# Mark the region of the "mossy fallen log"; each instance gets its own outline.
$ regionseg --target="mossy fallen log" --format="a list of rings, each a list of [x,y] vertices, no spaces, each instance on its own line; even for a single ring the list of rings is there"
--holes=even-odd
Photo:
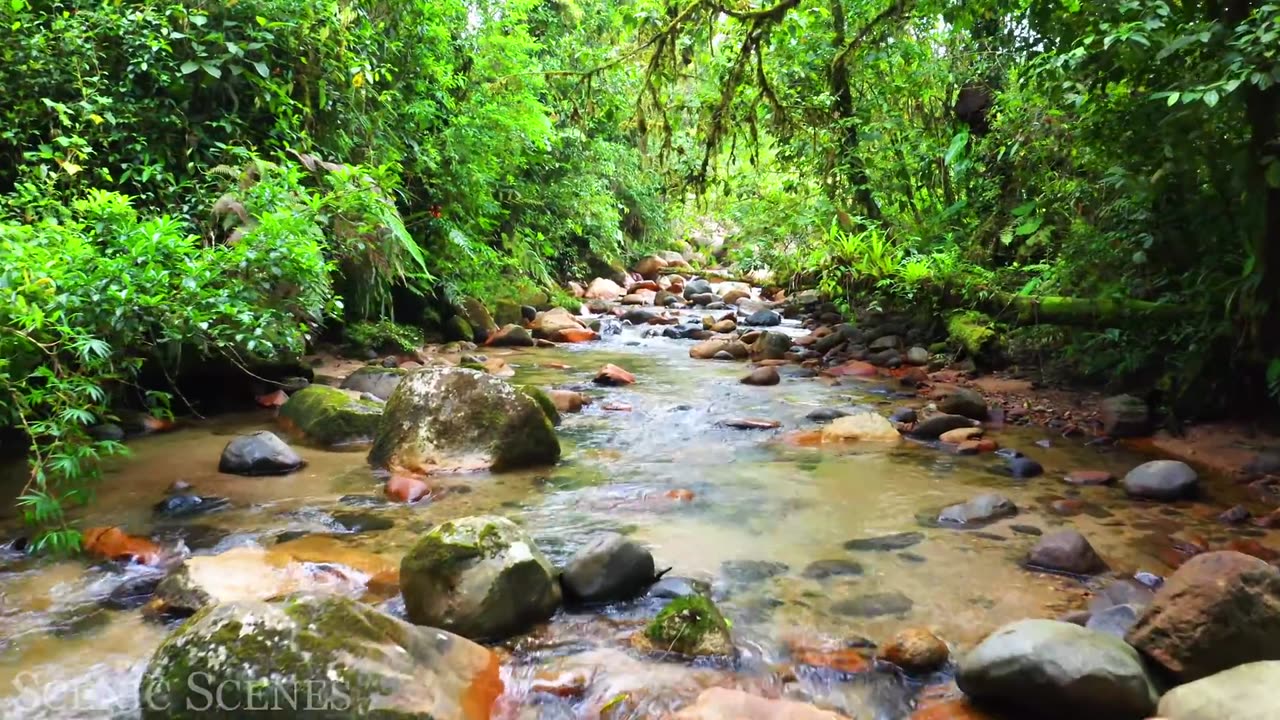
[[[1186,313],[1182,306],[1131,299],[1097,298],[1093,299],[1052,296],[1035,297],[996,293],[982,304],[982,309],[1004,321],[1020,325],[1047,324],[1098,327],[1118,327],[1140,322],[1161,322],[1174,320]]]

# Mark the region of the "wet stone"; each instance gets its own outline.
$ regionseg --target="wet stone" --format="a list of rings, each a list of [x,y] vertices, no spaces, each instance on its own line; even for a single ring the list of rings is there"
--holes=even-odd
[[[339,512],[332,515],[334,522],[347,532],[356,533],[373,532],[387,530],[393,527],[394,523],[391,519],[370,513],[350,512]]]
[[[854,539],[846,542],[843,547],[847,550],[856,551],[879,551],[886,552],[900,550],[915,546],[925,539],[925,534],[918,532],[904,532],[874,537]]]
[[[812,411],[806,415],[806,419],[817,422],[829,422],[839,418],[848,416],[849,412],[834,408],[821,408]]]
[[[662,599],[673,599],[693,595],[707,595],[710,591],[710,585],[702,581],[690,578],[676,576],[670,577],[663,578],[651,586],[646,594],[647,598]]]
[[[1014,478],[1024,479],[1037,477],[1043,474],[1044,470],[1040,463],[1028,457],[1023,456],[1009,459],[1006,466],[1009,472]]]
[[[1040,536],[1044,533],[1040,528],[1029,525],[1016,524],[1009,526],[1011,530],[1016,533],[1031,536]]]
[[[731,581],[738,583],[751,583],[764,581],[787,572],[790,567],[784,563],[771,561],[753,560],[730,560],[723,563],[721,567],[722,574]]]
[[[348,494],[339,498],[339,503],[350,506],[357,507],[381,507],[390,504],[382,495]]]
[[[917,419],[917,411],[911,408],[896,408],[889,417],[891,422],[900,423],[914,423]]]
[[[192,517],[217,511],[229,506],[230,502],[227,498],[211,496],[201,496],[193,494],[178,494],[165,498],[153,506],[153,511],[157,516],[170,519]]]
[[[897,591],[867,594],[840,601],[833,605],[832,610],[838,614],[855,617],[871,618],[892,615],[901,617],[911,612],[914,606],[913,601],[905,595]]]
[[[863,566],[857,562],[845,559],[827,559],[811,562],[802,572],[802,576],[811,579],[822,580],[833,577],[848,576],[858,576],[864,574]]]
[[[107,609],[122,610],[129,610],[138,608],[147,603],[154,594],[157,586],[164,577],[164,573],[149,573],[144,575],[127,579],[111,591],[109,595],[101,601],[101,605]]]
[[[922,563],[926,562],[926,558],[918,554],[911,552],[901,552],[896,556],[908,562],[915,563]]]

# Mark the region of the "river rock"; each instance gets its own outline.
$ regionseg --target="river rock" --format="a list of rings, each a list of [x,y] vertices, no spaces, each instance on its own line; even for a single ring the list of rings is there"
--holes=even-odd
[[[1122,483],[1125,490],[1131,497],[1162,501],[1172,501],[1195,496],[1198,490],[1198,476],[1195,470],[1185,463],[1173,460],[1155,460],[1140,465],[1132,470],[1123,478]]]
[[[634,638],[641,649],[662,653],[673,653],[695,657],[717,656],[728,657],[736,654],[727,622],[713,602],[704,595],[698,594],[673,599],[641,633]]]
[[[773,327],[781,324],[782,318],[780,314],[771,310],[763,309],[752,313],[743,320],[743,324],[747,326],[758,327]]]
[[[589,300],[598,300],[608,302],[615,301],[624,294],[623,288],[613,281],[605,278],[594,278],[586,289],[584,297]]]
[[[939,440],[945,443],[958,444],[971,440],[982,438],[983,432],[981,428],[971,427],[966,428],[959,428],[942,433],[939,437]]]
[[[764,331],[749,347],[749,356],[752,361],[773,360],[780,360],[785,358],[792,346],[792,339],[784,333],[772,331]]]
[[[498,471],[556,463],[560,455],[560,447],[551,419],[533,393],[481,372],[459,368],[425,368],[407,376],[389,400],[368,460],[375,467],[397,467],[419,472],[491,469]]]
[[[266,431],[258,431],[253,433],[236,437],[225,446],[220,459],[218,470],[223,473],[254,476],[288,474],[305,466],[305,461],[287,444],[273,433]]]
[[[1275,720],[1280,717],[1280,661],[1273,660],[1245,664],[1172,689],[1161,698],[1156,714],[1165,720]]]
[[[1108,471],[1096,470],[1079,470],[1068,473],[1064,478],[1065,482],[1073,485],[1082,486],[1090,486],[1109,485],[1115,481],[1115,475]]]
[[[776,367],[766,366],[754,370],[739,381],[743,384],[757,386],[770,386],[779,384],[780,380],[780,376]]]
[[[841,558],[819,560],[809,563],[802,572],[801,576],[808,579],[823,580],[833,577],[852,576],[863,575],[864,569],[859,562]]]
[[[701,295],[713,295],[714,293],[711,283],[704,279],[696,279],[688,282],[684,285],[683,297],[687,300],[691,301],[693,297]]]
[[[924,440],[931,440],[938,439],[943,433],[953,430],[963,428],[975,427],[979,424],[972,419],[958,415],[942,414],[935,414],[917,423],[910,433],[912,437]]]
[[[635,383],[636,379],[635,375],[624,369],[612,364],[606,364],[599,369],[593,380],[594,384],[613,387],[629,385]]]
[[[1151,430],[1150,412],[1147,403],[1142,399],[1129,395],[1119,395],[1107,398],[1102,402],[1099,415],[1103,425],[1103,433],[1114,438],[1139,437],[1149,434]]]
[[[1202,553],[1187,561],[1167,580],[1127,636],[1127,641],[1179,682],[1191,682],[1245,663],[1280,659],[1280,570],[1259,559],[1233,551]]]
[[[586,398],[582,393],[573,391],[563,390],[549,390],[546,394],[553,404],[558,412],[563,413],[579,413],[587,402]]]
[[[1147,717],[1154,708],[1157,694],[1137,652],[1119,639],[1068,623],[1046,620],[1023,620],[1003,627],[990,635],[959,661],[957,684],[972,700],[999,708],[1027,713],[1029,717],[1044,718],[1114,720],[1137,720]]]
[[[945,395],[940,400],[937,405],[940,412],[951,415],[956,415],[980,421],[988,419],[988,407],[985,400],[980,393],[969,388],[955,387],[949,389]]]
[[[922,542],[925,538],[924,534],[919,532],[903,532],[887,535],[855,539],[845,542],[843,546],[846,550],[857,551],[874,551],[887,552],[907,549]]]
[[[906,355],[906,362],[911,365],[916,366],[923,366],[928,364],[930,355],[926,348],[916,346],[909,349]]]
[[[882,659],[896,665],[909,673],[920,674],[931,672],[945,665],[951,654],[947,644],[927,629],[914,628],[902,631],[896,634],[889,643],[880,648],[879,655]]]
[[[914,408],[898,407],[890,414],[889,418],[890,422],[907,424],[916,422],[918,418],[917,412]]]
[[[896,335],[883,335],[872,340],[868,345],[868,349],[873,352],[889,350],[896,350],[902,346],[902,341],[900,337]]]
[[[901,440],[901,435],[891,422],[878,414],[870,412],[862,412],[835,419],[821,430],[823,442],[868,441],[897,443]]]
[[[1037,477],[1043,474],[1044,470],[1040,463],[1024,455],[1019,454],[1018,456],[1012,457],[1006,459],[1006,466],[1013,477],[1021,479],[1027,479]]]
[[[520,325],[508,323],[495,332],[487,341],[486,345],[497,347],[533,347],[535,342],[529,331]]]
[[[911,612],[914,606],[913,601],[904,594],[895,591],[865,594],[837,602],[831,607],[835,613],[854,617],[871,618],[892,615],[901,617]]]
[[[728,290],[722,295],[723,300],[726,304],[731,306],[736,304],[740,300],[745,299],[749,299],[751,295],[750,291],[740,288],[734,288]]]
[[[748,357],[749,350],[747,345],[735,338],[727,337],[716,337],[702,342],[690,348],[689,354],[692,359],[711,359],[721,352],[728,352],[733,358],[744,359]]]
[[[1107,571],[1107,566],[1085,537],[1077,531],[1068,529],[1051,533],[1042,537],[1038,543],[1031,549],[1026,558],[1026,563],[1033,568],[1078,575],[1091,575]]]
[[[1015,504],[1004,496],[993,493],[987,493],[978,496],[967,502],[950,506],[942,510],[937,519],[940,524],[966,526],[982,526],[1004,518],[1016,516],[1018,510]]]
[[[817,422],[829,422],[849,415],[849,412],[835,408],[819,408],[808,413],[805,417],[809,420]]]
[[[297,708],[297,712],[266,712],[273,717],[378,717],[429,720],[470,720],[488,716],[503,687],[497,658],[486,648],[444,631],[413,626],[361,603],[339,597],[298,595],[280,602],[240,601],[216,605],[202,611],[174,631],[154,652],[141,679],[140,701],[143,720],[201,716],[199,708],[214,708],[209,717],[253,716],[252,708]]]
[[[363,366],[344,379],[340,387],[359,394],[368,393],[384,401],[389,398],[407,372],[398,368],[388,368],[376,366]]]
[[[1142,606],[1128,604],[1115,605],[1090,615],[1085,624],[1087,629],[1123,639],[1137,621],[1143,610]]]
[[[210,513],[228,507],[230,502],[227,498],[214,496],[201,496],[194,493],[180,493],[171,495],[160,501],[153,506],[153,513],[160,517],[168,519],[186,518]]]
[[[645,597],[657,599],[674,599],[674,598],[700,594],[705,595],[710,592],[710,584],[703,581],[685,577],[671,576],[665,576],[649,587]]]
[[[557,341],[567,333],[580,332],[588,330],[579,318],[563,308],[555,308],[538,314],[530,324],[530,329],[534,337]]]
[[[383,406],[377,403],[356,398],[339,389],[323,385],[311,385],[291,396],[279,410],[278,419],[289,430],[299,432],[312,442],[327,447],[355,445],[369,442],[375,434],[382,418]]]
[[[633,271],[646,280],[655,280],[659,275],[662,270],[666,268],[668,264],[666,260],[656,255],[651,255],[642,259],[634,266]]]
[[[693,704],[674,714],[671,720],[847,720],[842,716],[795,700],[765,698],[735,689],[717,687],[704,690]]]
[[[627,600],[642,594],[655,578],[655,564],[651,553],[642,545],[617,533],[609,533],[598,538],[575,554],[563,571],[561,582],[567,596],[583,602],[609,602]]]
[[[473,340],[478,343],[484,343],[498,328],[487,308],[479,299],[472,297],[465,297],[459,305],[455,306],[455,314],[465,319],[474,333]]]
[[[550,617],[560,604],[561,590],[553,567],[523,531],[510,520],[494,516],[473,516],[442,523],[425,534],[403,558],[400,569],[401,590],[407,617],[416,624],[439,627],[473,639],[486,640],[502,639],[525,631]]]

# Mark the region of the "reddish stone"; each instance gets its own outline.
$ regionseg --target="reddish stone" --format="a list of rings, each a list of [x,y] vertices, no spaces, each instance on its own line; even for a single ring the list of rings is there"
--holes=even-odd
[[[1080,514],[1084,510],[1085,502],[1075,499],[1064,499],[1055,501],[1050,506],[1051,511],[1060,516],[1072,516]]]
[[[633,283],[629,288],[632,292],[647,291],[651,291],[655,292],[661,289],[657,282],[650,280],[643,280]]]
[[[1253,524],[1259,527],[1270,529],[1275,529],[1280,528],[1280,510],[1277,510],[1265,516],[1260,517],[1253,519]]]
[[[680,502],[690,502],[695,499],[695,495],[692,491],[685,489],[674,489],[665,493],[665,497]]]
[[[872,661],[856,649],[840,648],[836,649],[820,648],[794,647],[790,649],[792,658],[795,663],[808,666],[829,668],[846,673],[859,673],[869,671],[872,666]]]
[[[631,412],[633,409],[630,404],[618,402],[611,402],[603,405],[603,410],[607,411],[622,412]]]
[[[824,374],[835,377],[873,377],[878,374],[878,370],[875,366],[865,362],[856,360],[827,369]]]
[[[156,433],[167,432],[175,428],[175,422],[170,419],[163,419],[148,415],[141,418],[141,424],[144,430],[149,433]]]
[[[490,662],[473,676],[470,684],[459,699],[462,720],[488,720],[493,717],[494,706],[504,690],[504,684],[501,678],[501,667],[497,654],[490,653]]]
[[[995,720],[994,717],[975,707],[966,699],[962,698],[932,703],[923,704],[911,715],[909,720]]]
[[[1064,479],[1067,483],[1080,486],[1089,486],[1106,485],[1114,482],[1115,477],[1111,472],[1100,470],[1081,470],[1068,473]]]
[[[281,406],[288,400],[288,395],[282,390],[278,390],[264,395],[257,396],[255,400],[258,405],[265,408],[276,408]]]
[[[158,545],[144,537],[128,535],[118,527],[95,527],[85,531],[83,535],[83,550],[91,556],[111,561],[130,562],[146,565],[159,565],[161,558],[161,551]]]
[[[563,363],[553,362],[542,363],[541,367],[549,369],[566,370],[571,369],[573,366]]]
[[[584,696],[592,678],[586,670],[582,669],[560,672],[546,670],[539,672],[529,687],[532,692],[546,694],[567,699],[578,699]]]
[[[583,328],[564,328],[554,332],[551,338],[552,342],[569,343],[576,343],[592,341],[598,339],[598,334],[589,329]]]
[[[386,483],[385,492],[387,496],[400,502],[412,503],[431,495],[431,488],[426,482],[416,477],[404,474],[393,474]]]
[[[594,380],[596,384],[613,386],[628,385],[635,383],[636,379],[633,374],[613,364],[605,364],[598,372]]]
[[[823,443],[822,430],[812,430],[810,431],[799,431],[788,433],[780,438],[783,443],[795,447],[820,447]]]
[[[947,663],[950,653],[947,644],[927,629],[915,628],[902,631],[895,635],[889,643],[881,648],[879,652],[880,658],[910,672],[928,673]]]
[[[905,387],[915,387],[926,384],[930,381],[927,371],[923,368],[916,366],[909,366],[898,369],[892,372]]]
[[[815,343],[820,338],[815,334],[810,335],[794,339],[792,344],[801,347],[807,347]]]
[[[1280,552],[1263,545],[1256,540],[1248,538],[1239,538],[1231,540],[1228,544],[1227,549],[1231,550],[1260,559],[1267,562],[1272,562],[1280,558]]]
[[[365,585],[369,593],[378,597],[387,598],[394,597],[400,593],[400,576],[398,568],[387,568],[373,575]]]

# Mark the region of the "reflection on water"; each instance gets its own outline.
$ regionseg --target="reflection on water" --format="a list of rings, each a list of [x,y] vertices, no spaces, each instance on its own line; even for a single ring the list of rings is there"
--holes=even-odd
[[[815,426],[803,418],[815,408],[869,405],[886,412],[900,399],[860,381],[788,378],[774,388],[741,386],[742,364],[689,360],[688,343],[644,336],[630,327],[603,343],[550,350],[500,351],[525,383],[584,390],[598,401],[560,427],[566,456],[559,466],[525,473],[442,477],[438,501],[415,507],[386,505],[362,454],[303,449],[306,470],[284,478],[242,478],[216,473],[217,457],[231,434],[272,426],[267,414],[225,417],[133,443],[133,454],[111,467],[94,504],[80,520],[86,525],[118,525],[205,553],[317,533],[336,534],[350,547],[395,563],[420,533],[442,519],[484,512],[505,514],[526,526],[553,560],[563,561],[598,530],[626,532],[650,546],[661,568],[708,582],[732,625],[743,656],[735,667],[689,667],[641,659],[628,651],[627,637],[657,610],[645,601],[587,613],[563,612],[549,626],[510,643],[504,716],[526,718],[584,717],[624,694],[635,707],[617,717],[656,717],[715,685],[735,685],[777,693],[786,675],[790,692],[859,717],[903,718],[914,688],[889,672],[856,678],[818,669],[789,666],[789,647],[885,639],[904,626],[925,626],[962,648],[1003,622],[1028,616],[1054,616],[1077,604],[1087,588],[1073,580],[1025,572],[1017,562],[1035,540],[1025,526],[1045,531],[1070,525],[1084,532],[1117,572],[1168,572],[1159,556],[1168,535],[1193,529],[1215,544],[1232,537],[1195,506],[1135,505],[1110,488],[1071,488],[1057,480],[1070,469],[1125,471],[1140,459],[1119,451],[1100,451],[1058,439],[1050,449],[1036,447],[1037,430],[1008,430],[993,434],[1004,446],[1021,448],[1045,465],[1045,478],[1015,482],[994,457],[957,457],[911,443],[816,450],[784,442],[786,433]],[[137,609],[107,609],[102,602],[140,571],[92,566],[82,561],[38,561],[12,554],[0,557],[0,717],[11,718],[133,716],[138,676],[167,628],[143,620]],[[992,489],[1011,497],[1023,512],[983,529],[982,534],[921,527],[916,516]],[[150,509],[179,478],[201,493],[230,498],[229,509],[178,523],[157,524]],[[536,677],[595,675],[582,701],[531,699],[529,687]],[[923,541],[896,550],[845,550],[846,541],[909,531],[923,532]],[[599,390],[589,382],[603,363],[616,363],[639,376],[634,386]],[[767,418],[783,424],[779,430],[739,431],[716,425],[734,417]],[[348,533],[351,512],[390,520],[391,530]],[[1091,511],[1063,519],[1049,507],[1068,495],[1085,501]],[[814,562],[861,572],[804,572]],[[1231,488],[1216,488],[1215,505],[1234,501]],[[604,411],[605,399],[630,405],[631,412]]]

